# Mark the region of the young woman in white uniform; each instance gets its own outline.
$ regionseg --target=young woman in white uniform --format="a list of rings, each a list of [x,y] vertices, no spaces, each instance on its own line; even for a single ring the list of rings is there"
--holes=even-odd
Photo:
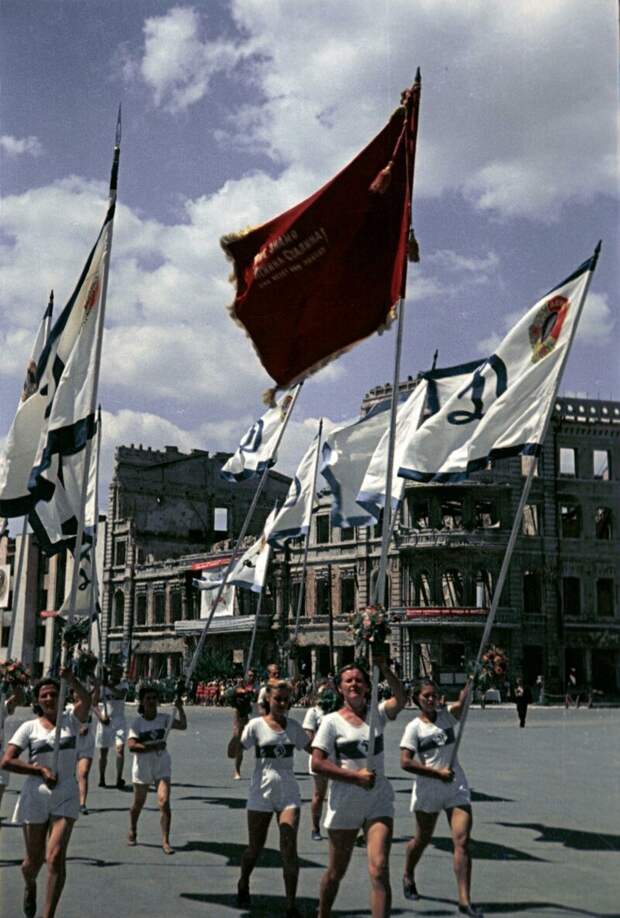
[[[100,693],[104,704],[102,708],[94,708],[93,712],[98,720],[96,738],[96,745],[100,750],[99,770],[100,774],[99,787],[106,787],[106,774],[108,750],[114,746],[116,754],[116,787],[120,789],[126,785],[123,778],[124,758],[124,748],[127,736],[127,728],[125,714],[125,701],[128,689],[128,683],[122,679],[122,670],[117,664],[113,664],[110,673],[109,684],[103,686]]]
[[[99,699],[100,684],[96,677],[92,677],[91,708],[88,715],[87,721],[80,726],[80,731],[77,743],[77,778],[79,791],[80,815],[90,815],[86,804],[89,786],[89,776],[95,752],[95,745],[97,720],[93,713]],[[66,708],[67,712],[72,714],[74,705],[70,704]]]
[[[311,707],[307,711],[302,725],[311,744],[324,716],[334,710],[336,699],[336,694],[331,683],[324,681],[318,687],[316,695],[316,703]],[[312,829],[312,841],[322,841],[320,826],[323,807],[328,785],[327,778],[314,772],[310,758],[309,767],[309,772],[313,780],[313,793],[311,805]]]
[[[171,811],[170,806],[171,758],[167,748],[167,736],[170,730],[185,730],[188,725],[180,696],[175,699],[176,715],[159,713],[157,709],[159,698],[157,690],[149,686],[142,686],[139,692],[139,715],[132,723],[129,731],[128,748],[133,755],[132,778],[134,789],[134,797],[130,813],[130,827],[128,837],[128,844],[134,847],[137,843],[137,826],[140,813],[144,805],[150,785],[155,785],[160,811],[160,821],[162,836],[162,846],[164,853],[169,855],[175,853],[170,844]]]
[[[244,729],[240,741],[245,750],[255,747],[256,765],[250,785],[247,812],[249,843],[241,859],[241,876],[238,884],[237,903],[240,908],[249,908],[251,904],[249,889],[250,876],[264,847],[272,815],[276,813],[280,832],[280,846],[287,903],[287,917],[292,918],[299,915],[295,903],[299,869],[297,851],[297,839],[301,802],[299,787],[294,774],[294,749],[310,751],[308,739],[302,725],[287,716],[291,698],[291,686],[283,680],[275,680],[267,684],[264,701],[269,711],[262,716],[251,719]]]
[[[80,726],[87,718],[90,705],[90,696],[68,668],[62,671],[62,676],[72,689],[75,699],[73,714],[58,713],[59,684],[56,679],[46,678],[36,683],[33,690],[34,708],[38,716],[22,724],[9,741],[1,766],[9,771],[26,776],[12,821],[23,824],[26,853],[22,866],[25,887],[23,909],[27,918],[34,918],[36,911],[36,879],[43,863],[47,861],[48,877],[44,918],[50,918],[54,915],[64,886],[66,873],[66,852],[74,823],[79,813],[78,786],[76,780],[77,739]],[[60,745],[57,774],[52,772],[54,741],[57,719],[61,716]],[[23,761],[18,757],[27,749],[29,754],[29,762]]]
[[[467,689],[463,689],[457,702],[445,708],[439,705],[440,697],[433,683],[427,680],[414,687],[413,698],[421,713],[406,726],[401,742],[401,768],[414,775],[411,806],[416,822],[416,835],[407,843],[403,888],[405,899],[416,900],[419,896],[414,877],[415,868],[431,839],[440,811],[445,810],[452,834],[454,853],[454,870],[457,880],[459,904],[458,911],[473,918],[482,918],[482,912],[471,904],[470,894],[471,878],[471,860],[469,846],[472,824],[471,796],[466,777],[457,759],[451,769],[449,764],[455,739],[455,728],[461,713]]]
[[[347,869],[359,829],[365,828],[369,875],[371,883],[371,913],[374,918],[384,918],[390,913],[391,893],[389,878],[389,853],[393,831],[394,797],[393,790],[384,774],[383,733],[387,720],[394,720],[404,704],[404,693],[401,683],[389,669],[385,657],[375,655],[375,661],[387,680],[393,696],[378,705],[373,771],[368,770],[370,679],[365,670],[352,663],[339,672],[338,686],[344,705],[337,711],[324,717],[312,745],[312,768],[329,779],[327,814],[324,822],[329,834],[329,863],[321,882],[318,918],[328,918],[342,879]]]
[[[4,747],[5,719],[13,714],[18,704],[23,703],[23,693],[21,687],[16,687],[11,690],[11,694],[1,701],[2,707],[0,711],[0,759],[2,758]],[[0,768],[0,811],[4,793],[10,782],[10,773],[4,769]]]

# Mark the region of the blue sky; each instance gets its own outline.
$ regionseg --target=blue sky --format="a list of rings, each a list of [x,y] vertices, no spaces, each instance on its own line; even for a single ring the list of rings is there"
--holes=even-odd
[[[413,217],[423,261],[409,269],[402,376],[428,368],[437,347],[441,366],[487,354],[522,312],[590,255],[599,237],[604,247],[562,388],[565,393],[618,398],[617,6],[613,0],[398,0],[211,0],[187,5],[153,0],[4,0],[0,7],[0,185],[0,446],[11,422],[31,343],[51,287],[59,307],[68,299],[103,218],[117,106],[123,104],[123,144],[101,384],[104,419],[103,479],[109,480],[114,446],[120,443],[177,444],[182,448],[233,449],[246,426],[262,411],[260,395],[271,383],[225,308],[232,298],[228,264],[218,245],[220,235],[270,218],[320,186],[379,130],[420,65],[423,85]],[[322,414],[335,421],[354,416],[365,391],[392,378],[393,333],[366,341],[306,384],[282,457],[283,469],[290,472]]]

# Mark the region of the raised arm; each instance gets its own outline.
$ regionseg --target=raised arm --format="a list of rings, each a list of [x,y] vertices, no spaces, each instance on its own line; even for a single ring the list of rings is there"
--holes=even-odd
[[[379,667],[381,673],[387,682],[391,692],[391,697],[386,701],[384,706],[387,717],[391,720],[395,719],[400,711],[404,708],[406,699],[404,688],[401,682],[389,667],[388,659],[386,654],[373,652],[373,663]]]
[[[470,689],[469,680],[462,689],[456,702],[448,705],[448,711],[459,721],[465,702],[465,700]]]
[[[91,706],[91,697],[88,691],[81,683],[69,667],[64,667],[61,671],[61,676],[73,691],[75,700],[73,711],[75,717],[81,722],[86,722]]]

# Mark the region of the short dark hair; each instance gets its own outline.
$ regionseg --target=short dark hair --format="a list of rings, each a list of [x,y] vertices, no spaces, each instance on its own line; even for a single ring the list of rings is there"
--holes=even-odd
[[[338,672],[336,679],[336,683],[338,688],[340,687],[342,676],[347,672],[353,670],[357,670],[362,674],[363,680],[367,688],[370,689],[372,684],[368,671],[363,664],[354,662],[344,665]]]
[[[39,716],[42,715],[43,711],[41,707],[38,703],[39,694],[41,689],[47,685],[51,685],[56,687],[57,691],[60,691],[60,684],[59,680],[53,677],[44,677],[35,682],[32,692],[34,701],[32,707],[35,714]]]
[[[138,714],[144,714],[143,702],[146,695],[152,693],[156,695],[158,702],[160,698],[159,694],[159,690],[156,685],[147,683],[141,685],[138,691]]]
[[[413,684],[412,697],[415,704],[419,707],[418,700],[419,695],[422,690],[425,686],[429,686],[435,691],[437,691],[437,686],[432,679],[427,677],[422,679]]]

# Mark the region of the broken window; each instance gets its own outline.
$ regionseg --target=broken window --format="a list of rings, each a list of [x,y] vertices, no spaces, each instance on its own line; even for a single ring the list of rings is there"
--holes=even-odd
[[[492,577],[490,571],[481,569],[476,572],[476,607],[479,608],[489,609],[492,601]]]
[[[442,589],[443,605],[446,607],[462,607],[464,603],[463,577],[461,572],[456,570],[448,570],[442,576]]]
[[[474,509],[474,522],[475,528],[479,528],[486,529],[499,527],[499,521],[496,502],[490,499],[476,501]]]
[[[441,508],[442,528],[446,530],[455,530],[463,528],[463,504],[462,500],[456,499],[444,499],[441,503]]]
[[[523,575],[523,608],[525,614],[533,615],[542,613],[542,594],[540,573],[537,571],[525,571]]]
[[[595,516],[595,526],[596,538],[602,540],[612,540],[612,513],[611,508],[605,507],[598,507]]]
[[[561,524],[561,535],[565,538],[579,538],[581,535],[581,513],[579,505],[570,503],[572,504],[562,504],[560,508]]]
[[[562,579],[562,587],[563,609],[565,615],[575,617],[581,615],[581,587],[579,577],[567,576]]]
[[[328,514],[322,514],[316,517],[316,544],[324,544],[329,542],[330,538],[330,519]]]
[[[430,516],[430,503],[428,498],[416,498],[412,504],[412,524],[415,529],[431,529]]]
[[[601,578],[597,580],[597,614],[601,617],[611,617],[615,614],[614,603],[614,581],[610,578]]]
[[[567,447],[560,447],[559,454],[560,475],[567,477],[576,477],[577,472],[576,449]]]
[[[417,605],[420,607],[432,607],[431,582],[431,577],[428,571],[423,570],[418,575],[416,579],[417,593]]]
[[[340,584],[340,602],[341,614],[348,615],[355,612],[356,604],[356,596],[355,579],[351,577],[341,579]]]
[[[536,504],[526,504],[524,508],[522,523],[522,534],[528,536],[538,536],[542,534],[542,519],[540,507]]]
[[[538,477],[540,473],[540,465],[539,460],[537,457],[529,455],[521,455],[521,474],[526,478],[532,465],[534,466],[533,477]]]
[[[593,474],[595,479],[602,480],[610,480],[610,455],[608,450],[601,450],[595,449],[593,452]]]

